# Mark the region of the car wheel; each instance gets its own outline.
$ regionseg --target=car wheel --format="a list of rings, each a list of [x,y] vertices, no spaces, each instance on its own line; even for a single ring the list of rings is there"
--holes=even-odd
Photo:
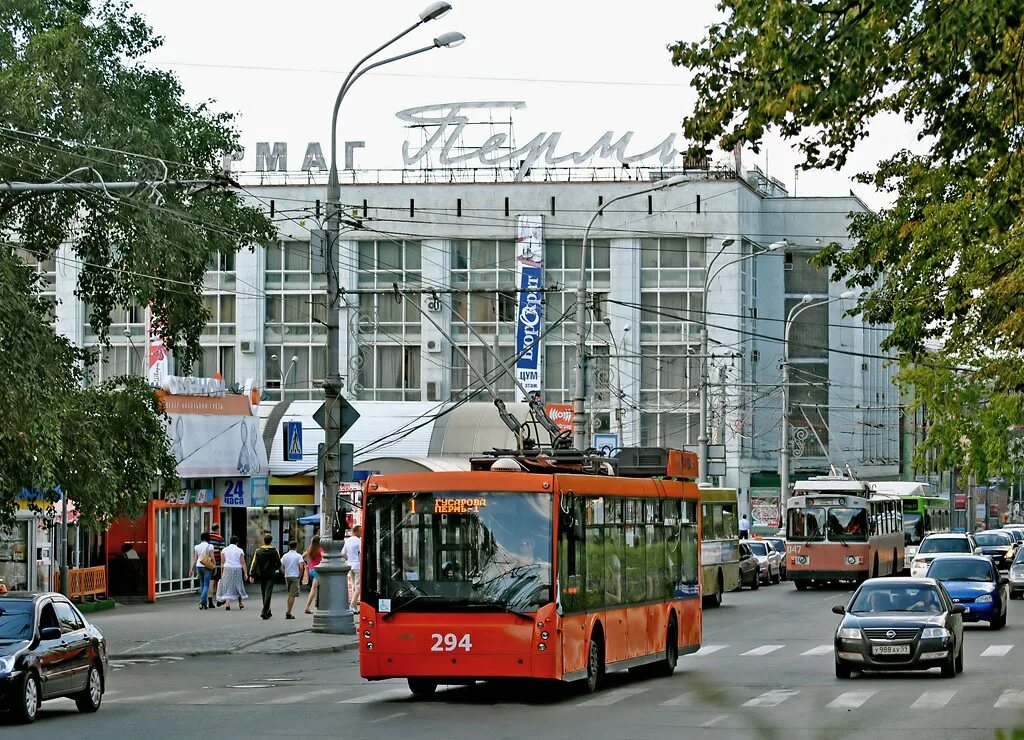
[[[1004,628],[1006,624],[1007,619],[1007,615],[1005,611],[1002,614],[990,621],[990,629],[996,630]]]
[[[758,590],[760,587],[760,580],[757,573],[755,573],[750,586],[751,590]]]
[[[956,673],[962,673],[964,669],[964,663],[963,650],[962,645],[955,661],[955,669]]]
[[[851,677],[852,673],[851,669],[847,666],[843,665],[836,661],[835,664],[835,674],[837,679],[848,679]]]
[[[26,671],[16,694],[12,697],[11,710],[18,721],[26,724],[34,722],[37,716],[41,699],[40,683],[35,674],[30,671]]]
[[[437,688],[438,683],[424,679],[411,677],[407,679],[409,690],[415,697],[426,697],[434,694]]]
[[[100,707],[102,700],[103,689],[102,676],[98,667],[94,665],[89,668],[88,681],[85,691],[75,697],[76,706],[80,712],[87,713],[96,712]]]
[[[941,675],[945,678],[953,678],[957,675],[956,664],[957,660],[956,656],[951,654],[941,667]],[[959,650],[962,651],[962,646]]]

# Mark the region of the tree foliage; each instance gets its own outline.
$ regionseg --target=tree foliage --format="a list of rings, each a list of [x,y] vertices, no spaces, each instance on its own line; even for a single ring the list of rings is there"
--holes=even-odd
[[[271,222],[227,187],[175,186],[172,181],[217,180],[222,155],[238,147],[231,115],[212,112],[208,104],[189,105],[175,76],[145,66],[140,59],[162,43],[125,2],[78,0],[6,0],[0,12],[0,182],[91,182],[144,181],[152,184],[130,191],[0,192],[0,235],[7,239],[0,247],[0,395],[0,524],[13,513],[14,495],[21,490],[48,492],[59,486],[74,499],[87,522],[96,523],[117,513],[138,510],[159,473],[173,480],[174,462],[167,452],[162,423],[151,391],[138,379],[121,379],[84,390],[83,354],[52,331],[50,314],[30,270],[22,268],[20,255],[28,253],[35,260],[57,260],[59,270],[78,270],[77,296],[89,307],[89,319],[96,333],[106,342],[114,308],[149,305],[160,319],[159,329],[180,366],[187,369],[198,355],[198,338],[208,318],[202,302],[202,275],[219,254],[269,242],[275,235]]]
[[[893,325],[885,346],[900,357],[903,384],[915,386],[916,401],[936,410],[927,444],[942,446],[945,458],[981,475],[1006,471],[1005,456],[979,455],[979,445],[952,445],[961,438],[1003,440],[1006,423],[1020,423],[1020,394],[1024,386],[1024,256],[1022,233],[1021,93],[1024,3],[1017,0],[975,0],[971,2],[878,0],[722,0],[725,21],[712,26],[702,41],[672,45],[673,63],[693,69],[698,102],[683,129],[701,147],[718,140],[727,149],[742,141],[757,146],[769,129],[798,144],[805,168],[840,168],[879,114],[893,114],[918,127],[922,152],[898,151],[859,179],[892,195],[891,207],[850,216],[855,248],[842,252],[835,243],[818,255],[819,263],[831,267],[832,279],[871,289],[857,309],[869,323]]]

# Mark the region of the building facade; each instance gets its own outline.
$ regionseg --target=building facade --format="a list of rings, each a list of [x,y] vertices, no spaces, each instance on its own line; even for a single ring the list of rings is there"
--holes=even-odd
[[[223,256],[211,266],[204,282],[210,321],[202,339],[203,358],[193,375],[221,374],[228,384],[251,377],[269,400],[318,400],[327,366],[325,269],[338,269],[342,287],[340,359],[347,394],[356,401],[442,403],[469,397],[487,401],[477,371],[488,376],[504,401],[517,399],[513,381],[493,360],[490,349],[512,362],[516,354],[516,265],[519,216],[540,220],[543,250],[542,398],[547,402],[570,402],[575,355],[574,292],[584,260],[592,297],[588,310],[588,422],[593,433],[615,434],[621,445],[697,446],[702,362],[707,365],[710,442],[725,447],[723,484],[741,488],[748,507],[777,495],[781,414],[790,417],[792,471],[799,477],[847,467],[865,478],[899,477],[899,398],[879,344],[886,332],[843,314],[854,305],[809,258],[828,243],[849,244],[848,213],[866,209],[857,197],[791,197],[778,182],[759,173],[696,170],[679,186],[617,202],[597,219],[585,248],[582,233],[597,209],[611,198],[648,188],[652,180],[679,173],[621,169],[612,176],[590,172],[518,181],[471,182],[456,170],[427,178],[412,170],[398,182],[378,182],[349,170],[343,181],[343,233],[336,265],[311,246],[311,233],[323,226],[327,215],[323,184],[247,184],[245,194],[272,216],[281,231],[278,243]],[[141,370],[146,338],[143,311],[127,309],[113,330],[98,377]],[[92,345],[84,307],[73,298],[74,262],[58,260],[53,273],[57,328],[79,344]],[[784,410],[780,368],[787,313],[806,296],[822,305],[801,312],[790,330],[790,406]],[[709,352],[702,357],[699,340],[701,323],[707,325]],[[785,239],[789,248],[765,251],[769,244]]]

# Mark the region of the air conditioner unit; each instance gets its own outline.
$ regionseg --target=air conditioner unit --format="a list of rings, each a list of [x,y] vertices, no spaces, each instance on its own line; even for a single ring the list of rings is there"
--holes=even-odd
[[[436,339],[428,339],[426,343],[426,348],[428,353],[435,354],[441,352],[441,342]]]
[[[250,354],[255,352],[255,343],[250,340],[244,340],[240,342],[240,348],[241,352],[246,354]]]

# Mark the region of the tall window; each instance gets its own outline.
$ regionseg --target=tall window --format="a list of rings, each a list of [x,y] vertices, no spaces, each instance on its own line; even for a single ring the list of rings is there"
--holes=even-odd
[[[87,382],[91,384],[101,383],[113,378],[126,375],[144,375],[146,371],[146,359],[147,343],[145,331],[145,311],[142,307],[133,306],[128,308],[121,307],[115,309],[109,314],[111,323],[108,336],[109,346],[104,346],[92,329],[91,324],[86,325],[85,347],[92,350],[92,360],[87,369]],[[92,308],[86,304],[86,316],[91,315]]]

